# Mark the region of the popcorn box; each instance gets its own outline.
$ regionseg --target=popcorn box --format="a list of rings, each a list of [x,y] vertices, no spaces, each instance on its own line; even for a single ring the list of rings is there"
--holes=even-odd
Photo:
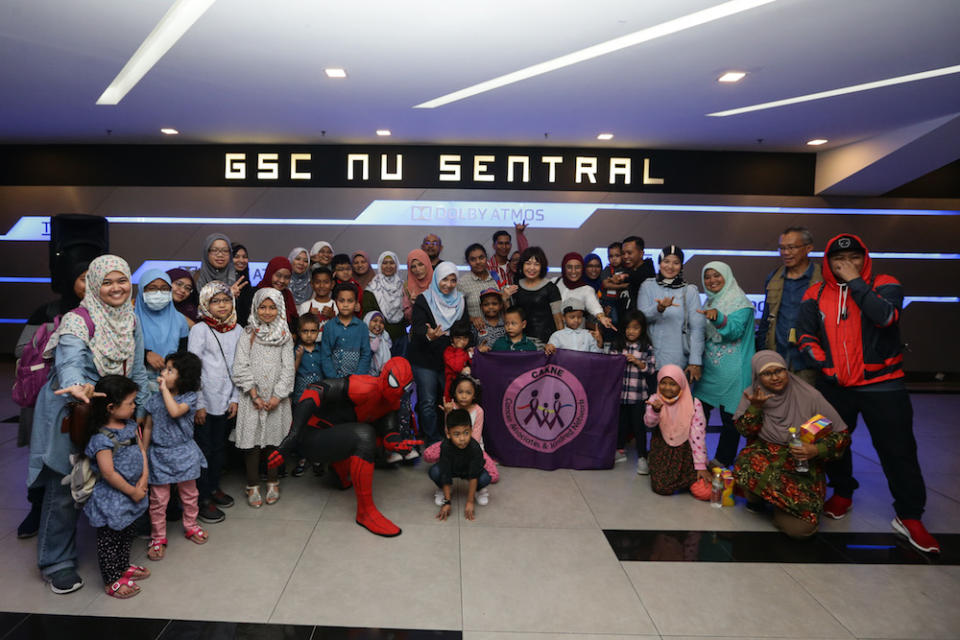
[[[815,443],[832,431],[832,423],[828,418],[818,413],[798,428],[798,435],[801,440],[806,443]]]

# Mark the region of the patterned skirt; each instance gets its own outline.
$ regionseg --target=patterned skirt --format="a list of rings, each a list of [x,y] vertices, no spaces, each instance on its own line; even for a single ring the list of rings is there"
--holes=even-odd
[[[791,515],[816,525],[823,507],[826,485],[821,459],[809,460],[810,472],[797,472],[795,460],[789,453],[789,448],[785,445],[767,442],[757,438],[741,451],[734,465],[734,477],[737,484]]]
[[[675,447],[668,445],[663,438],[658,427],[652,433],[649,452],[647,457],[650,471],[651,486],[655,493],[663,495],[670,495],[679,490],[687,490],[698,478],[694,465],[692,451],[689,441]]]

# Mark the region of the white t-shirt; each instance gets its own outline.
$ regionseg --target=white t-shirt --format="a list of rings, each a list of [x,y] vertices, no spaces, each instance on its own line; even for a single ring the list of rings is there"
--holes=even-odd
[[[302,315],[308,313],[312,313],[318,317],[320,334],[322,334],[323,327],[327,319],[322,315],[322,311],[328,308],[332,308],[335,315],[339,312],[333,299],[324,303],[318,302],[312,298],[300,304],[297,308],[298,315]]]

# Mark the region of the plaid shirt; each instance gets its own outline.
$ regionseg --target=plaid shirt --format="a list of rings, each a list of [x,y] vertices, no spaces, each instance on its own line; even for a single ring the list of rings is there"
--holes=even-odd
[[[489,271],[484,278],[478,278],[471,270],[465,273],[461,272],[458,275],[457,289],[462,293],[466,304],[466,317],[473,318],[478,317],[482,317],[479,295],[486,289],[501,289],[497,282],[491,277]]]
[[[636,343],[627,343],[623,350],[611,350],[610,353],[626,355],[632,355],[646,363],[646,368],[643,372],[638,366],[628,362],[624,371],[620,404],[631,405],[645,402],[649,396],[649,382],[656,370],[654,352],[652,346],[643,349]]]
[[[501,337],[506,336],[502,316],[496,325],[491,325],[484,319],[483,327],[479,332],[475,327],[471,327],[475,346],[480,346],[486,344],[492,347],[493,343]]]

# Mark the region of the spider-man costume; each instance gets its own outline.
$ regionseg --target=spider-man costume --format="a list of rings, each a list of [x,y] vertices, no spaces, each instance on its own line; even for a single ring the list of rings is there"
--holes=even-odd
[[[402,530],[379,512],[372,499],[372,481],[377,441],[390,451],[408,451],[416,441],[403,437],[399,412],[412,387],[412,370],[406,358],[394,357],[385,364],[380,376],[354,375],[310,384],[301,395],[293,412],[291,430],[276,450],[270,453],[267,464],[272,468],[283,464],[284,456],[296,453],[314,463],[331,463],[339,478],[342,488],[354,487],[357,500],[356,522],[377,535],[392,537],[400,534]]]

